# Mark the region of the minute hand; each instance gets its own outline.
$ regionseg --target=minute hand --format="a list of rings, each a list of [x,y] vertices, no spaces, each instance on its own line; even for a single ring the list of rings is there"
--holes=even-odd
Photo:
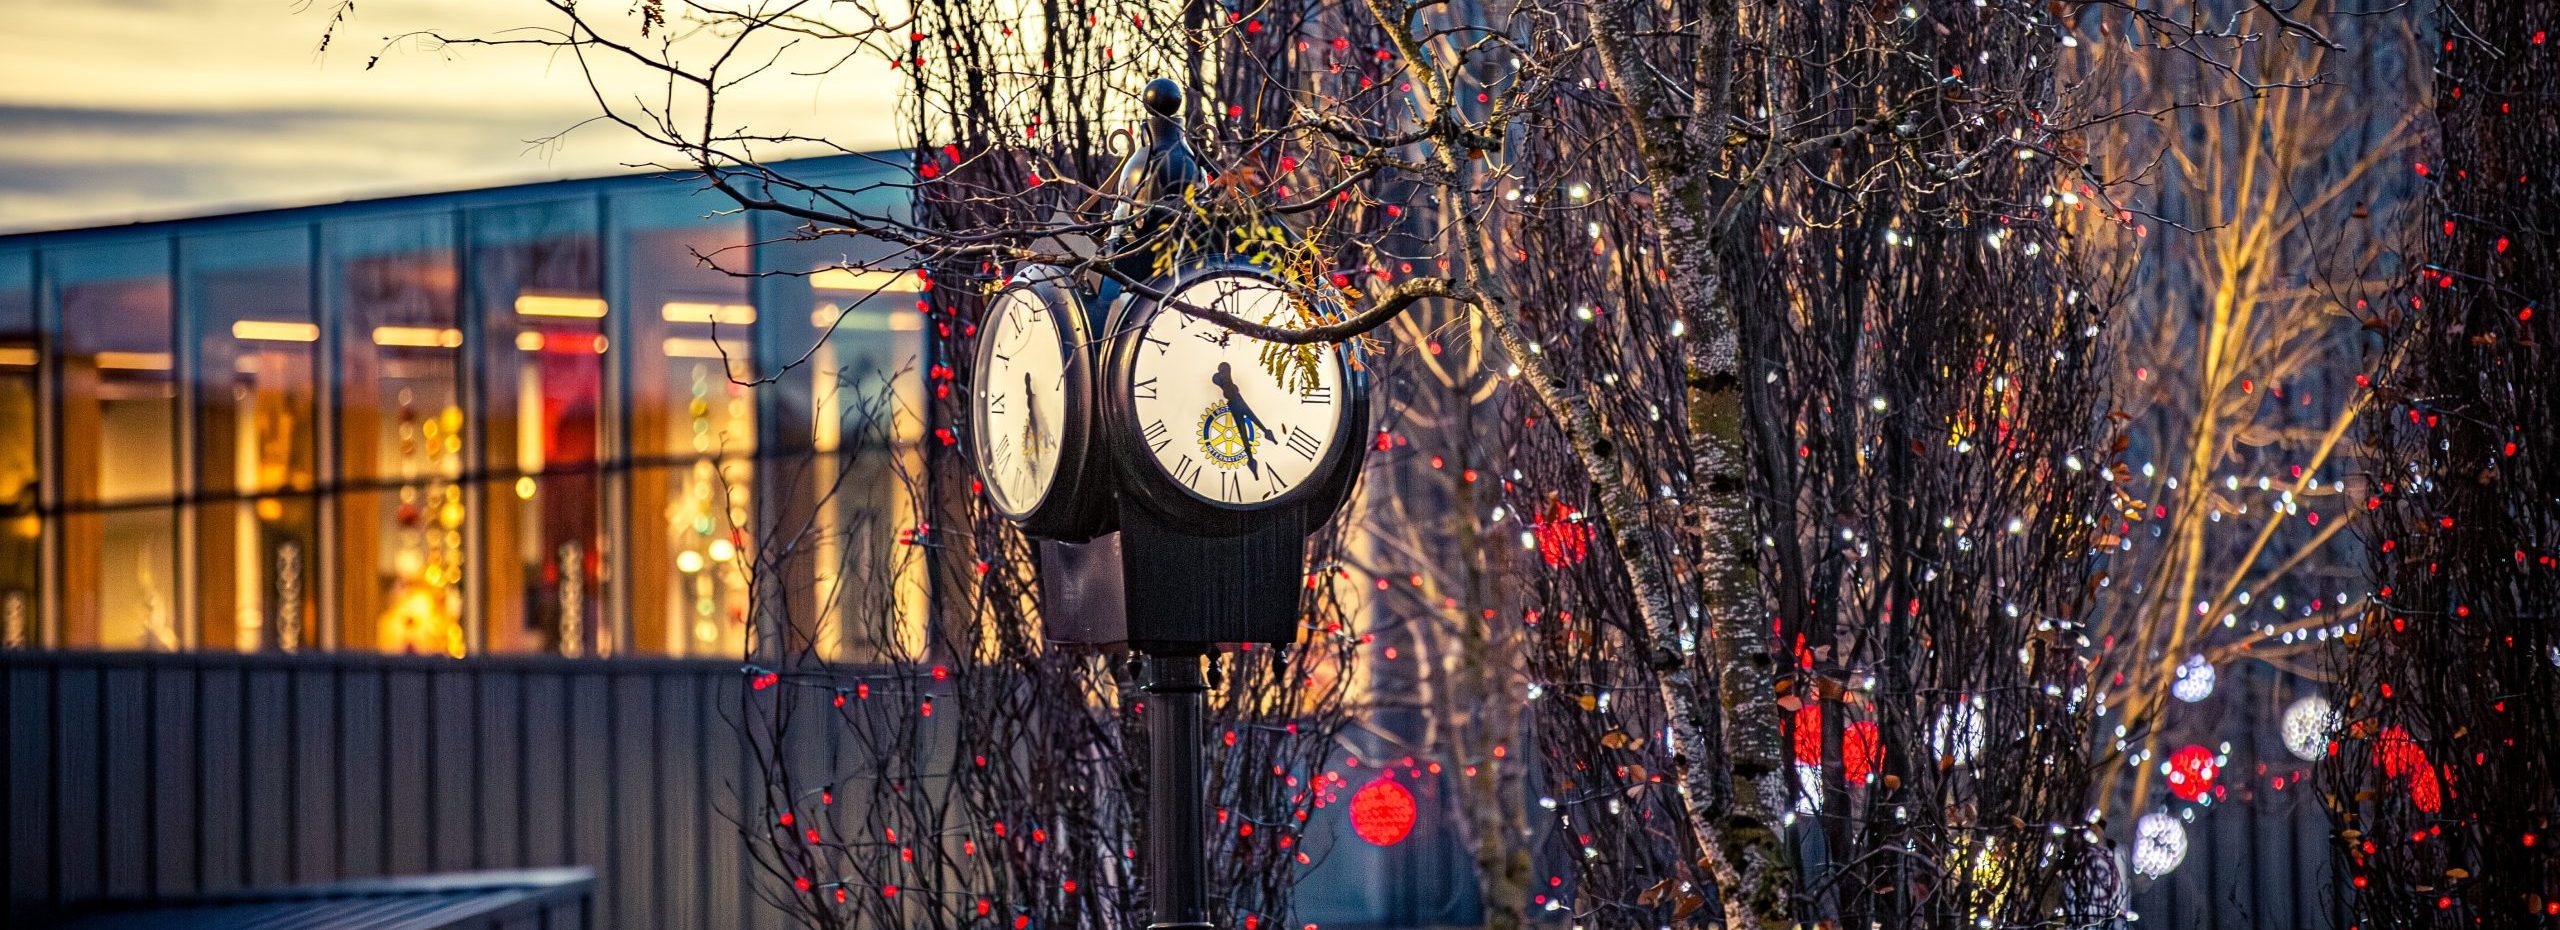
[[[1259,477],[1258,462],[1254,454],[1255,437],[1257,430],[1268,433],[1259,419],[1243,399],[1232,376],[1231,363],[1221,362],[1211,380],[1221,391],[1230,416],[1238,430],[1249,474]]]

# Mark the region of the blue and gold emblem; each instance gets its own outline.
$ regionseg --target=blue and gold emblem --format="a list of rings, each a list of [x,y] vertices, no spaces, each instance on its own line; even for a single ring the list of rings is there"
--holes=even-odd
[[[1210,405],[1200,417],[1198,432],[1199,448],[1219,468],[1234,469],[1254,458],[1246,437],[1246,430],[1260,429],[1264,440],[1270,437],[1269,430],[1252,421],[1249,412],[1243,423],[1239,422],[1229,402],[1222,400]]]

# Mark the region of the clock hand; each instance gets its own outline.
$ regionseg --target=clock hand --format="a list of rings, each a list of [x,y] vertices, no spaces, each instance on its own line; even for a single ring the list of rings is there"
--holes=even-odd
[[[1258,462],[1254,454],[1255,430],[1269,433],[1242,398],[1232,376],[1230,363],[1221,362],[1212,377],[1213,383],[1221,389],[1231,419],[1237,427],[1249,473],[1259,476]]]
[[[1033,387],[1034,382],[1030,372],[1024,371],[1026,416],[1023,441],[1026,467],[1030,464],[1029,457],[1037,454],[1040,434],[1039,407]]]

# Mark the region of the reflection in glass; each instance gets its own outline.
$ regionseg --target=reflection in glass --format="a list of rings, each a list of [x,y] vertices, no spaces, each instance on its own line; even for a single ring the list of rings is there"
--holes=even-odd
[[[296,228],[184,239],[180,259],[184,274],[180,300],[195,321],[194,385],[196,592],[203,647],[293,651],[321,645],[312,580],[318,547],[312,491],[316,483],[315,376],[319,331],[310,303],[310,231]]]
[[[488,560],[483,582],[487,648],[503,652],[543,651],[572,656],[609,654],[618,650],[604,597],[610,580],[600,464],[605,460],[605,362],[608,307],[601,293],[596,211],[592,203],[578,200],[474,211],[469,218],[473,293],[483,327],[480,347],[484,461],[490,477],[479,489]]]
[[[335,223],[325,230],[338,326],[339,444],[343,492],[335,502],[343,577],[340,593],[343,647],[397,653],[463,655],[472,648],[466,580],[470,504],[462,482],[467,449],[463,383],[466,342],[460,312],[451,216],[447,213]]]
[[[23,252],[0,252],[0,649],[21,649],[41,645],[39,574],[44,527],[38,510],[42,476],[37,444],[39,342],[32,285],[32,256]]]
[[[704,218],[725,205],[709,195],[674,194],[622,197],[613,204],[633,306],[630,424],[634,465],[631,476],[633,574],[632,629],[635,647],[678,655],[743,656],[749,620],[748,547],[756,434],[753,379],[753,328],[758,322],[746,280],[722,269],[746,269],[746,222],[739,216]]]
[[[790,511],[775,521],[792,533],[808,525],[810,557],[805,565],[785,565],[793,580],[783,586],[794,621],[830,659],[871,661],[920,658],[925,647],[926,598],[922,561],[901,550],[900,532],[923,521],[911,480],[922,464],[918,443],[923,432],[922,323],[915,276],[855,265],[884,258],[891,251],[877,243],[843,238],[785,242],[787,229],[766,234],[764,269],[776,272],[766,298],[776,310],[775,350],[794,357],[815,348],[808,364],[785,374],[775,387],[787,421],[800,430],[788,447],[811,458],[783,469]],[[795,597],[794,588],[814,593]]]
[[[45,273],[61,323],[57,345],[59,498],[65,508],[58,537],[60,576],[57,582],[61,644],[73,647],[168,650],[184,646],[176,568],[176,393],[169,243],[153,240],[45,251]]]

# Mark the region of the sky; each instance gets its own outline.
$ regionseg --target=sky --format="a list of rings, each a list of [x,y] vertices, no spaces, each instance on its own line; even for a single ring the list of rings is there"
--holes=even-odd
[[[319,47],[338,0],[0,0],[0,196],[0,233],[69,228],[624,172],[666,155],[615,125],[590,125],[540,144],[598,113],[576,63],[536,49],[462,48],[386,38],[424,29],[479,35],[554,21],[539,0],[362,0],[325,53]],[[722,103],[747,126],[813,135],[859,150],[895,146],[895,72],[854,63],[810,78],[779,74]],[[616,74],[607,89],[627,96],[662,90]]]

